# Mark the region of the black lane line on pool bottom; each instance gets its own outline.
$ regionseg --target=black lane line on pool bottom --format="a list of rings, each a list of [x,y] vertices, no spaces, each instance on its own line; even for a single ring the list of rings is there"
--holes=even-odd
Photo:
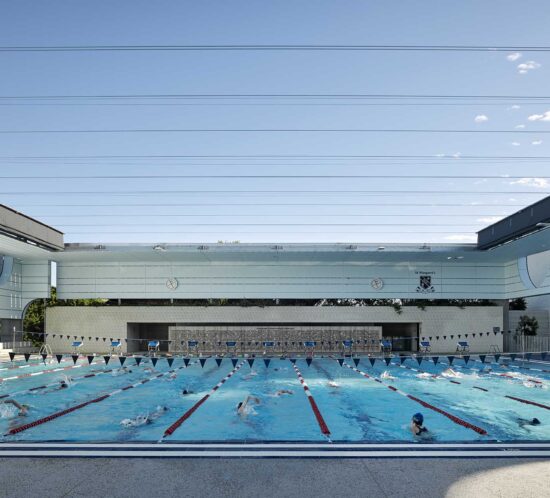
[[[488,434],[486,430],[468,422],[448,412],[426,402],[410,394],[404,392],[393,386],[386,384],[379,379],[372,377],[366,373],[357,369],[357,368],[351,366],[346,363],[343,363],[344,366],[367,378],[375,381],[395,392],[416,402],[427,408],[443,415],[458,425],[471,429],[481,435],[486,435]]]
[[[219,382],[214,386],[211,391],[204,396],[188,410],[177,420],[169,427],[165,431],[161,439],[161,441],[175,432],[195,411],[229,379],[245,364],[244,359],[240,364],[236,366]]]
[[[460,385],[464,385],[465,387],[469,387],[460,382],[456,380],[448,379],[444,379],[441,377],[431,373],[405,365],[401,365],[390,363],[390,365],[399,367],[407,369],[421,373],[426,373],[435,379],[440,380],[446,380],[453,384]],[[522,403],[531,405],[550,410],[550,406],[545,405],[537,402],[521,398],[507,395],[500,395],[500,396],[517,401]],[[479,386],[471,386],[472,389],[476,389],[485,392],[490,392],[490,390]]]
[[[138,387],[148,382],[175,372],[175,371],[186,368],[183,364],[183,366],[168,371],[164,373],[160,373],[142,380],[130,385],[115,390],[110,393],[63,410],[29,423],[11,429],[4,435],[7,436],[16,434],[45,423],[85,407],[91,404],[100,402],[108,398],[127,390]]]

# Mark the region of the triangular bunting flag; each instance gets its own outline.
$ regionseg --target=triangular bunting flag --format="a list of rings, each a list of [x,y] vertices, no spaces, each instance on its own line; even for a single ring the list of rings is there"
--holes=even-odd
[[[88,363],[91,364],[93,361],[94,360],[94,356],[92,355],[88,355],[90,356],[87,356]]]
[[[167,362],[170,369],[171,368],[173,364],[174,360],[174,358],[167,358]]]
[[[126,357],[122,356],[119,356],[120,367],[121,366],[122,368],[126,360]]]
[[[468,355],[464,356],[463,355],[463,359],[466,365],[467,365],[470,358],[470,356]]]
[[[47,358],[47,354],[43,353],[42,355],[41,353],[41,356],[43,360],[44,364],[45,363]]]
[[[250,367],[252,367],[254,362],[254,358],[248,358],[247,361]]]
[[[480,358],[481,363],[485,363],[486,355],[479,355],[479,360]]]
[[[513,362],[514,360],[515,362],[515,360],[517,356],[516,354],[510,354],[510,356]]]
[[[111,358],[110,356],[103,356],[105,362],[105,366],[106,364],[107,366]]]
[[[134,360],[135,358],[136,366],[138,366],[139,367],[141,362],[143,358],[141,357],[135,357]]]
[[[369,358],[371,357],[368,358],[371,365],[373,367],[375,363],[376,359],[377,358]]]
[[[310,366],[312,362],[312,358],[306,358],[306,363],[308,367]]]
[[[31,353],[25,353],[24,356],[26,362],[28,362],[29,359],[31,355],[29,354]]]
[[[155,366],[156,368],[157,361],[158,363],[158,359],[157,357],[153,357],[151,358],[151,362],[154,368]]]
[[[448,361],[450,366],[452,366],[453,362],[455,358],[454,356],[447,356]]]
[[[289,361],[293,364],[297,363],[296,362],[296,359],[294,358],[290,358]]]
[[[420,356],[416,356],[416,359],[419,366],[422,362],[423,358]]]
[[[391,364],[391,360],[392,358],[390,357],[385,357],[384,360],[387,366],[389,366],[390,362]]]
[[[15,353],[11,352],[9,352],[10,361],[14,362],[13,361],[15,356]]]
[[[400,363],[401,365],[406,361],[407,357],[405,356],[400,356]]]
[[[61,354],[57,354],[55,355],[58,362],[59,363],[60,363],[63,357],[63,355]]]
[[[267,358],[265,358],[264,361],[265,367],[268,368],[271,360]]]
[[[216,363],[219,368],[222,362],[222,358],[215,358]]]
[[[501,355],[499,354],[495,354],[494,356],[495,362],[499,363],[498,362]]]
[[[360,362],[360,358],[353,358],[353,361],[356,367],[358,366]]]
[[[183,359],[185,367],[188,367],[190,360],[189,358],[185,358]]]
[[[438,360],[439,362],[439,357],[437,356],[432,356],[432,360],[435,366],[436,364],[437,366]]]
[[[231,361],[234,368],[237,365],[238,361],[238,359],[234,358],[231,359]]]
[[[205,364],[207,359],[205,358],[200,358],[199,360],[201,367],[204,367]]]
[[[77,355],[71,355],[73,361],[73,365],[74,363],[76,366],[76,362],[78,361],[79,356]]]
[[[340,365],[341,366],[342,366],[344,362],[344,358],[338,358],[337,360]]]

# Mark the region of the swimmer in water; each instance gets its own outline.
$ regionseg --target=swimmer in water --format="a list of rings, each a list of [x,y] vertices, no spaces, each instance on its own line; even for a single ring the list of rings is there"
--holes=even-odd
[[[154,412],[149,413],[145,415],[139,415],[133,419],[125,419],[121,421],[121,425],[128,428],[133,427],[137,427],[142,425],[151,424],[155,420],[162,416],[169,408],[158,406]]]
[[[340,386],[337,382],[333,381],[329,381],[328,384],[329,387],[335,388],[339,388]]]
[[[444,371],[440,374],[446,377],[453,377],[458,378],[462,377],[462,375],[456,371],[451,368],[449,368]]]
[[[120,375],[132,373],[132,369],[131,371],[128,367],[122,367],[117,370],[113,370],[112,372],[112,376],[118,376]]]
[[[537,426],[541,424],[540,420],[538,418],[534,418],[530,420],[521,418],[518,418],[517,421],[518,425],[523,428],[523,427],[527,425],[532,426]]]
[[[247,397],[243,402],[239,402],[237,406],[237,414],[241,416],[241,417],[245,417],[254,411],[252,404],[259,405],[261,401],[258,397],[251,396],[247,396]]]
[[[380,376],[381,379],[385,379],[389,380],[396,379],[388,372],[390,371],[384,371]]]
[[[18,416],[26,416],[29,408],[28,405],[23,405],[16,401],[16,400],[11,399],[7,399],[5,400],[0,402],[1,403],[5,405],[12,405],[18,409]]]
[[[413,415],[410,428],[411,428],[411,432],[416,436],[421,436],[428,432],[427,428],[423,426],[424,417],[421,413],[417,413]]]
[[[277,396],[288,395],[292,395],[294,394],[292,390],[282,389],[278,391],[277,391],[275,395]]]
[[[185,389],[182,391],[182,395],[187,395],[194,394],[194,391],[193,391],[189,389]]]

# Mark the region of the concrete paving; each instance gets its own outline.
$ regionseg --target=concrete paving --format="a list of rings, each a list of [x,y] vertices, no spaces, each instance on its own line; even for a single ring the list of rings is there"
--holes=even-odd
[[[0,496],[8,498],[35,496],[46,498],[104,496],[117,498],[156,497],[162,496],[189,497],[199,496],[253,498],[285,497],[318,498],[327,496],[429,498],[433,497],[534,498],[548,497],[550,493],[550,460],[541,461],[524,459],[276,459],[213,459],[39,458],[3,458],[0,465]]]

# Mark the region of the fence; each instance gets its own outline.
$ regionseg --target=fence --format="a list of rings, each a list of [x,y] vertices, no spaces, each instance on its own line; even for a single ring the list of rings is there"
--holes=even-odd
[[[527,336],[513,333],[511,334],[505,334],[503,347],[505,352],[529,352],[550,351],[550,335],[536,336]]]

